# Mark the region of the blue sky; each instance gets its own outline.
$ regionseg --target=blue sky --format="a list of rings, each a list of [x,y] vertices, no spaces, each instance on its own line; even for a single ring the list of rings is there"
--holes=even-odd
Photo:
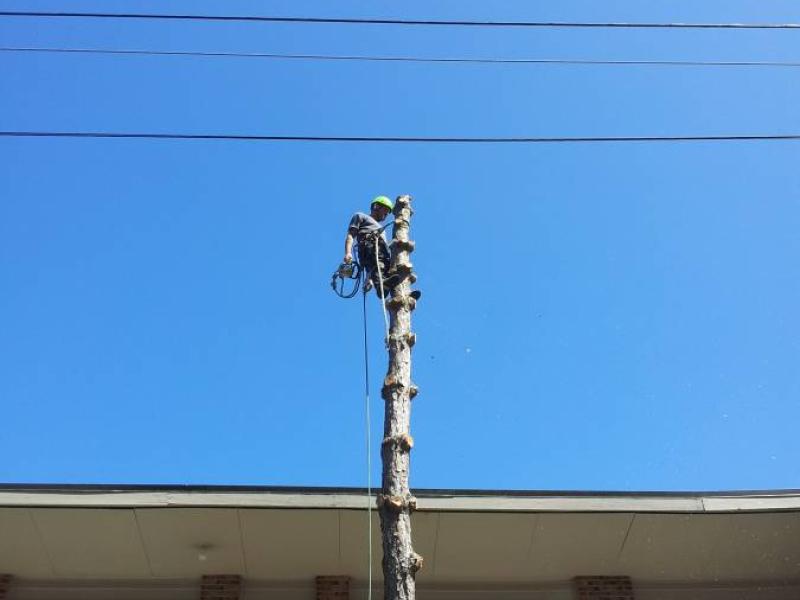
[[[798,474],[800,250],[800,146],[797,142],[476,146],[6,139],[0,141],[0,396],[4,417],[0,440],[0,482],[364,485],[365,477],[360,301],[341,302],[328,289],[329,275],[341,259],[346,222],[376,194],[415,196],[415,262],[424,296],[415,315],[414,377],[420,387],[413,414],[413,487],[606,490],[702,490],[800,487]],[[800,132],[800,90],[795,69],[401,64],[1,53],[0,130],[93,130],[294,135],[499,136],[790,134]],[[786,31],[531,30],[6,19],[0,19],[2,45],[224,51],[544,58],[800,60],[800,32]],[[459,0],[427,3],[216,1],[152,2],[1,2],[2,10],[77,10],[505,20],[799,22],[796,2],[483,2]],[[375,482],[383,407],[377,391],[384,371],[379,304],[370,297]]]

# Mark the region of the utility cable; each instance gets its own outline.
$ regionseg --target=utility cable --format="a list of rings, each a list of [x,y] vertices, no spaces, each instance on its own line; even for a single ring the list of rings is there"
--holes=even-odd
[[[348,143],[513,143],[615,143],[658,142],[734,142],[757,141],[800,141],[800,134],[706,135],[668,136],[595,136],[555,137],[391,137],[369,136],[302,136],[210,134],[93,132],[17,131],[0,131],[0,137],[29,138],[90,138],[115,139],[248,141],[253,142],[325,142]]]
[[[486,27],[549,28],[626,28],[659,29],[800,29],[800,23],[726,23],[612,22],[534,21],[496,21],[366,18],[288,17],[249,15],[217,15],[138,13],[70,12],[0,11],[0,17],[81,18],[104,19],[131,19],[197,21],[252,22],[323,24],[389,25],[410,26],[453,26]]]
[[[640,66],[683,66],[698,67],[709,66],[732,67],[800,67],[800,62],[766,61],[715,61],[691,60],[618,60],[542,58],[483,58],[453,57],[391,56],[357,55],[286,54],[278,53],[194,51],[166,51],[139,49],[62,48],[32,47],[0,47],[0,52],[35,53],[53,53],[107,55],[162,56],[197,57],[213,58],[218,57],[275,59],[284,60],[345,61],[360,61],[426,63],[547,65],[607,65]]]

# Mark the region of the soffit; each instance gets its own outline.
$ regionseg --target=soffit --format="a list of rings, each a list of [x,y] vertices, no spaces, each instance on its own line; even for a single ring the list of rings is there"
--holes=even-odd
[[[415,548],[426,560],[418,577],[423,584],[468,584],[480,582],[529,583],[565,581],[575,575],[626,574],[643,581],[785,580],[800,577],[800,512],[704,513],[538,512],[470,512],[437,510],[415,512],[412,521]],[[346,574],[363,583],[367,577],[368,522],[362,499],[362,510],[262,508],[0,508],[0,571],[36,579],[61,578],[112,579],[195,578],[204,573],[220,572],[239,573],[254,581],[307,581],[319,574]],[[380,526],[376,512],[372,513],[373,578],[378,582],[381,574]]]

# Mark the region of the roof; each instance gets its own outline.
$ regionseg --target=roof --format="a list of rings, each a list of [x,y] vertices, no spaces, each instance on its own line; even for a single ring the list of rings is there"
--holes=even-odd
[[[415,549],[425,557],[425,567],[419,575],[420,586],[499,585],[531,585],[565,581],[576,575],[623,574],[647,582],[758,582],[774,584],[800,583],[800,490],[744,492],[659,493],[557,492],[466,490],[415,490],[419,505],[412,522]],[[314,488],[218,486],[61,486],[1,485],[0,500],[0,570],[37,581],[72,579],[190,579],[205,573],[239,573],[251,580],[266,582],[305,582],[320,574],[346,574],[363,583],[366,578],[366,493],[359,488]],[[373,551],[380,558],[380,532],[377,515],[373,513]],[[380,578],[380,559],[373,564],[374,578]]]

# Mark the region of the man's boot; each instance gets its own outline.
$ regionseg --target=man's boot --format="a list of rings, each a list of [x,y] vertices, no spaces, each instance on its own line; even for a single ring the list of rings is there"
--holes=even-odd
[[[390,273],[384,278],[383,283],[384,288],[387,292],[395,288],[401,281],[401,276],[396,273]]]

